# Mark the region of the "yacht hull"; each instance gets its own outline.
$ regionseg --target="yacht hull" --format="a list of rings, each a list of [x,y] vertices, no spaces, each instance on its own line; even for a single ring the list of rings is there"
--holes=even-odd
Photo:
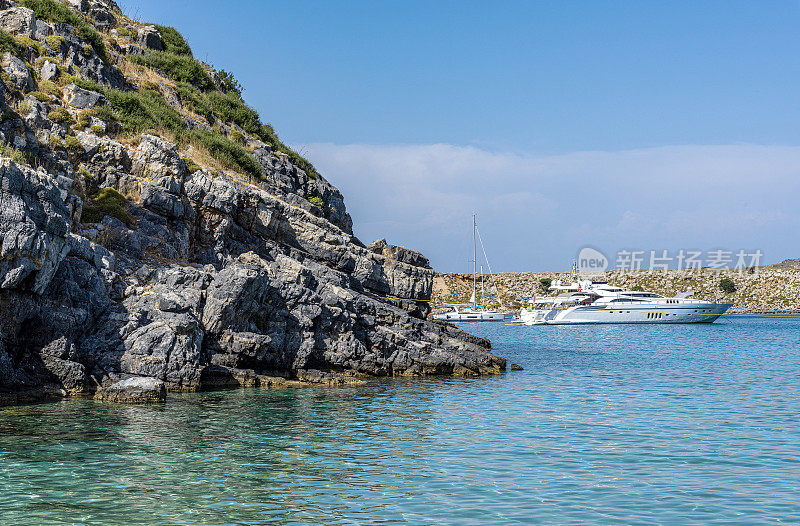
[[[523,317],[523,321],[528,324],[544,324],[553,325],[576,324],[665,324],[712,323],[725,313],[733,305],[707,302],[697,302],[690,305],[644,305],[606,306],[602,307],[590,306],[572,306],[565,308],[555,308],[545,311],[528,311],[528,315]]]

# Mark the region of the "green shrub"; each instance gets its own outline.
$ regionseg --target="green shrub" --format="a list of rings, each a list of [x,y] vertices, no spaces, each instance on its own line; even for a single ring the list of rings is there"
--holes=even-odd
[[[59,52],[61,48],[62,43],[64,42],[64,38],[60,36],[54,35],[49,35],[45,37],[45,41],[48,47],[55,52]]]
[[[170,26],[155,25],[161,36],[166,52],[178,55],[183,55],[192,56],[192,52],[191,49],[181,34],[174,28]]]
[[[204,117],[209,118],[212,113],[211,105],[205,96],[196,88],[192,85],[186,82],[178,82],[176,91],[184,108]]]
[[[4,30],[0,30],[0,52],[9,52],[14,55],[20,55],[20,50],[16,40],[13,36]]]
[[[72,153],[83,153],[83,147],[79,140],[78,140],[76,136],[72,135],[67,135],[65,138],[66,149]]]
[[[631,287],[631,291],[644,291],[643,287],[638,285]]]
[[[83,47],[82,52],[82,53],[86,58],[90,57],[94,54],[94,50],[92,46],[87,44],[87,45]]]
[[[41,80],[39,83],[39,89],[43,92],[48,94],[52,96],[59,97],[62,95],[62,90],[53,81],[49,80]]]
[[[206,91],[215,90],[215,85],[203,66],[196,60],[190,56],[184,55],[179,55],[164,51],[151,51],[144,55],[131,56],[130,60],[135,63],[157,69],[163,71],[168,77],[177,82],[187,82],[193,85],[202,91]]]
[[[20,48],[33,48],[37,55],[45,55],[46,51],[42,44],[28,36],[18,36],[15,38],[17,43]]]
[[[73,81],[74,84],[84,89],[100,93],[104,92],[105,88],[99,84],[91,80],[87,79],[79,78],[75,78]]]
[[[233,122],[249,133],[258,136],[261,134],[262,125],[258,113],[247,105],[236,95],[232,93],[225,94],[218,91],[207,93],[207,98],[211,106],[213,113],[221,118],[224,122]]]
[[[190,173],[190,174],[202,169],[193,159],[183,159],[186,164],[186,168],[188,173]]]
[[[118,121],[119,119],[118,115],[112,107],[108,105],[103,105],[95,108],[94,112],[94,116],[108,123]]]
[[[320,197],[314,196],[308,199],[309,203],[319,208],[322,208],[324,204],[322,199]]]
[[[96,223],[101,221],[106,216],[110,216],[120,220],[129,227],[133,225],[133,221],[131,217],[125,209],[126,198],[114,189],[106,187],[102,189],[96,194],[84,203],[81,221],[84,223]]]
[[[50,101],[51,97],[47,94],[41,91],[34,91],[29,93],[29,95],[33,96],[39,100],[41,102],[46,102]]]
[[[78,115],[75,126],[81,130],[87,127],[91,124],[91,119],[93,112],[90,108],[85,110],[81,111]]]
[[[48,113],[48,117],[51,121],[62,124],[69,124],[71,125],[74,121],[68,110],[61,105]]]
[[[549,278],[542,278],[539,280],[540,288],[541,290],[546,293],[549,289],[553,281]]]
[[[230,139],[234,142],[240,145],[243,141],[243,136],[242,132],[239,131],[234,129],[231,133],[230,135]]]
[[[185,130],[185,125],[179,114],[170,106],[159,92],[151,90],[144,90],[137,92],[131,92],[114,89],[107,89],[104,93],[115,109],[114,118],[120,122],[124,131],[139,133],[155,130],[164,129],[178,135],[182,134]]]
[[[60,149],[64,147],[64,145],[62,139],[57,135],[53,134],[49,136],[49,138],[48,142],[52,150],[53,149]]]
[[[198,129],[190,132],[189,137],[207,149],[212,156],[224,166],[231,169],[247,173],[255,177],[259,177],[263,174],[261,165],[241,146],[228,139],[223,136],[216,133]]]
[[[91,126],[91,130],[97,135],[101,135],[105,132],[105,128],[103,126],[97,125],[93,125],[95,126]]]
[[[22,0],[19,4],[34,11],[36,18],[50,21],[56,23],[67,23],[75,27],[78,31],[78,35],[83,39],[88,42],[104,63],[109,64],[110,58],[104,44],[103,39],[99,32],[82,17],[63,4],[55,0]]]
[[[26,159],[23,152],[4,142],[0,142],[0,156],[12,159],[16,164],[22,164],[26,162]]]
[[[720,280],[719,285],[720,290],[726,293],[732,293],[736,291],[736,286],[734,282],[729,278],[725,277]]]
[[[228,94],[233,94],[240,98],[244,89],[237,79],[235,78],[234,74],[225,70],[219,70],[218,75],[222,85],[222,91]]]

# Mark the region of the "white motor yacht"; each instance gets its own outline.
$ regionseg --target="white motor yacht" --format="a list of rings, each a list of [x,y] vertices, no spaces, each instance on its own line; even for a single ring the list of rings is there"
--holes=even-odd
[[[556,296],[540,299],[533,302],[543,308],[521,309],[520,320],[527,325],[542,324],[630,323],[711,323],[728,310],[732,304],[711,302],[689,298],[691,292],[682,293],[675,297],[665,297],[651,292],[627,290],[603,283],[593,283],[589,281],[575,282],[569,285],[564,285],[559,281],[555,281],[549,289],[561,293]]]

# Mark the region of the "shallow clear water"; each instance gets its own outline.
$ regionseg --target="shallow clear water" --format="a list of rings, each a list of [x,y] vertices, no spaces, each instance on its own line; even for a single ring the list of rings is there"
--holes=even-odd
[[[526,370],[483,379],[388,380],[360,387],[247,390],[171,396],[166,406],[137,407],[79,401],[0,409],[0,523],[125,524],[359,523],[416,524],[615,523],[800,522],[800,320],[728,318],[712,325],[574,326],[507,327],[496,323],[465,326],[469,331],[491,337],[498,352]]]

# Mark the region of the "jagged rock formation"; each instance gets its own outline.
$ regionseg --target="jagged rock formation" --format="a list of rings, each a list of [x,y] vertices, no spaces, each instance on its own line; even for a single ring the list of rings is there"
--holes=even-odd
[[[200,116],[185,109],[185,101],[176,95],[172,110],[186,129],[217,130],[213,139],[238,155],[229,145],[231,135],[247,147],[258,177],[234,170],[192,141],[176,144],[154,134],[131,133],[123,94],[143,89],[144,77],[165,107],[179,85],[149,68],[131,66],[124,57],[174,45],[153,26],[136,26],[109,0],[69,0],[80,19],[103,31],[108,61],[74,26],[37,19],[33,11],[19,5],[0,12],[0,27],[17,36],[20,48],[3,61],[0,134],[4,155],[0,160],[0,401],[16,402],[40,395],[96,394],[101,399],[159,400],[161,389],[182,390],[304,382],[334,383],[367,376],[447,374],[463,375],[490,374],[505,370],[505,361],[489,353],[489,342],[443,324],[426,321],[434,274],[424,256],[381,240],[367,247],[354,236],[342,194],[320,175],[303,170],[280,148],[215,114]],[[116,91],[108,95],[75,84],[87,79]]]

